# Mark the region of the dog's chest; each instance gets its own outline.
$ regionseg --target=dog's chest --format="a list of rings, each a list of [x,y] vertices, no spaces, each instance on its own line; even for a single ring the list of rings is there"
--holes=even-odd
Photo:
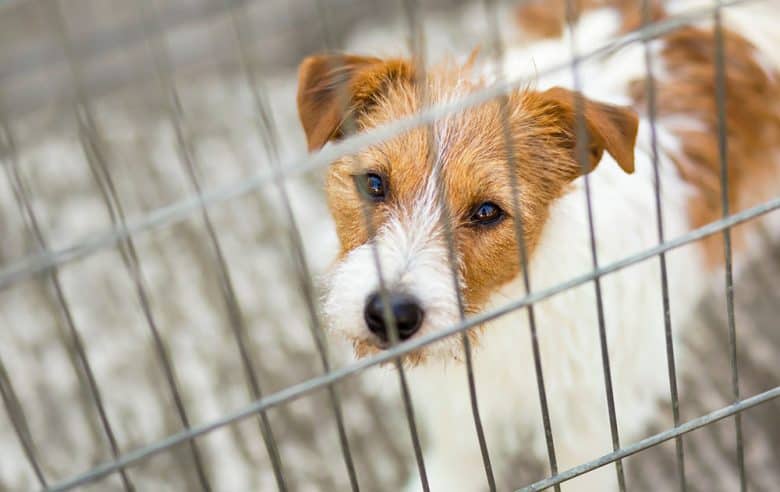
[[[594,281],[590,280],[534,303],[533,310],[551,421],[556,441],[564,463],[595,457],[611,451],[600,338],[599,309]],[[656,256],[600,278],[601,306],[610,360],[618,421],[622,436],[629,441],[637,437],[653,416],[656,401],[669,396],[660,267]],[[528,311],[523,308],[486,325],[473,350],[477,395],[489,446],[497,453],[510,455],[531,449],[538,458],[546,456]],[[590,179],[598,264],[602,267],[658,245],[656,210],[651,162],[639,143],[636,174],[627,177],[612,163],[602,162]],[[585,194],[580,181],[574,191],[555,204],[529,268],[532,291],[540,292],[593,271]],[[462,363],[450,363],[445,368],[436,364],[415,370],[410,378],[418,405],[433,429],[434,439],[444,439],[452,446],[476,447],[466,373]],[[667,253],[671,316],[674,339],[678,340],[707,283],[696,244]],[[672,238],[689,230],[686,211],[687,188],[670,164],[661,169],[665,232]],[[522,298],[526,293],[520,276],[493,297],[487,311]],[[678,366],[684,369],[684,353],[677,343]]]

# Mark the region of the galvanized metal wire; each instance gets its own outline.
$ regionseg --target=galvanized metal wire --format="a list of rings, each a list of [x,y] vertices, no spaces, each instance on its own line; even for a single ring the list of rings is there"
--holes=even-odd
[[[517,492],[527,492],[544,490],[554,485],[571,479],[608,464],[627,457],[668,440],[673,439],[722,419],[738,415],[745,410],[780,397],[780,387],[776,387],[749,398],[748,398],[692,420],[663,432],[642,440],[634,444],[623,447],[619,450],[573,468],[557,475],[518,490]]]
[[[56,265],[70,262],[116,244],[127,237],[180,222],[203,206],[208,207],[234,199],[258,189],[279,176],[279,171],[271,170],[257,173],[245,179],[204,192],[202,197],[187,198],[156,209],[135,220],[128,220],[127,224],[116,229],[94,234],[70,245],[47,254],[34,254],[16,261],[0,269],[0,290]],[[459,100],[435,105],[418,113],[366,131],[325,148],[313,155],[300,156],[284,162],[278,167],[284,170],[284,176],[292,177],[328,165],[336,159],[356,153],[365,148],[468,108],[483,104],[515,89],[523,87],[534,79],[527,77],[521,77],[510,81],[502,81],[470,94]],[[701,7],[649,25],[641,29],[618,37],[593,50],[580,54],[569,62],[556,64],[538,72],[537,77],[570,70],[572,61],[577,63],[613,53],[630,44],[656,38],[713,12],[713,7]],[[759,1],[755,0],[731,0],[720,4],[724,7]]]
[[[719,233],[726,229],[780,209],[780,197],[758,206],[748,209],[689,232],[666,242],[607,265],[552,287],[533,292],[518,300],[509,302],[502,307],[469,318],[449,328],[405,341],[380,353],[332,370],[327,373],[268,395],[246,406],[240,410],[208,423],[174,435],[124,455],[117,460],[100,465],[69,480],[58,483],[45,490],[67,490],[91,482],[148,457],[228,425],[250,417],[261,411],[280,405],[362,372],[371,367],[386,363],[433,343],[556,295],[562,292],[593,281],[596,277],[602,277],[670,251]],[[780,387],[768,391],[756,403],[780,397]],[[735,409],[743,408],[736,404]],[[677,434],[671,433],[670,439]]]
[[[718,151],[720,163],[720,179],[722,214],[725,218],[729,215],[730,207],[728,155],[728,144],[727,135],[725,61],[722,17],[721,12],[722,4],[720,0],[715,0],[715,9],[713,13],[714,24],[715,82],[715,90],[718,128]],[[726,304],[729,340],[732,390],[735,402],[740,400],[739,379],[737,360],[737,342],[734,309],[733,262],[731,228],[725,228],[723,232],[725,267]],[[741,491],[745,492],[747,488],[744,459],[744,449],[742,433],[741,415],[737,413],[734,417],[736,440],[736,448]]]
[[[423,491],[428,492],[430,488],[412,400],[405,369],[400,357],[393,361],[399,380],[399,386],[407,424],[409,428],[415,462]],[[398,326],[390,304],[389,293],[383,269],[378,245],[374,241],[371,245],[373,262],[377,273],[379,293],[383,308],[382,318],[388,327],[389,342],[392,346],[399,342]],[[318,10],[324,47],[329,51],[334,51],[335,47],[328,20],[328,14],[323,2],[319,0],[315,3]],[[350,103],[348,89],[345,85],[336,96],[345,113],[349,115],[343,123],[344,130],[348,135],[357,133],[355,120],[347,110]],[[362,200],[361,207],[364,224],[370,238],[376,233],[371,215],[371,204],[366,200]],[[352,159],[357,168],[360,168],[360,155],[351,155]],[[332,67],[334,71],[341,67]]]
[[[650,44],[646,39],[644,43],[645,67],[646,72],[645,79],[648,120],[650,124],[650,140],[655,190],[655,203],[657,219],[656,223],[659,243],[663,244],[665,240],[663,213],[661,198],[661,183],[659,169],[659,162],[658,139],[656,124],[657,118],[655,76]],[[679,398],[677,386],[677,376],[671,318],[666,256],[664,252],[658,255],[661,279],[662,301],[668,377],[670,388],[670,395],[673,418],[673,424],[678,427],[680,423],[679,404]],[[683,438],[679,435],[675,440],[677,467],[681,492],[685,492],[687,488],[685,474]],[[646,25],[651,22],[650,5],[650,0],[642,0],[642,26]]]
[[[531,275],[528,265],[528,253],[525,239],[523,217],[520,211],[520,198],[521,192],[516,173],[520,165],[513,149],[509,125],[509,117],[508,98],[505,94],[499,97],[504,143],[507,155],[507,173],[512,191],[512,205],[515,222],[515,236],[518,247],[523,285],[526,295],[531,294]],[[534,312],[534,307],[531,303],[527,308],[527,312],[536,380],[548,459],[551,475],[557,474],[558,470],[552,426],[550,419],[547,394],[544,379],[540,349],[537,334],[536,318]],[[491,40],[495,59],[500,67],[504,66],[505,50],[499,27],[497,7],[493,0],[484,0],[485,14],[488,20],[489,28],[493,35]],[[556,484],[554,488],[555,492],[560,492],[560,486]],[[501,69],[498,76],[503,80],[504,76]]]
[[[281,198],[286,218],[289,224],[289,241],[292,246],[299,282],[309,316],[309,329],[319,355],[321,365],[326,373],[332,370],[327,342],[324,338],[316,303],[311,271],[306,258],[303,243],[292,207],[288,192],[281,173],[277,172],[275,182],[278,194]],[[278,171],[279,167],[278,139],[273,119],[265,101],[258,89],[258,85],[244,43],[244,26],[234,9],[231,18],[239,49],[242,70],[252,97],[257,116],[257,124],[258,132],[265,145],[271,165]],[[359,492],[360,488],[347,434],[340,400],[336,388],[330,384],[327,389],[330,403],[336,423],[341,451],[352,491]]]
[[[99,189],[112,223],[115,227],[126,224],[125,214],[108,167],[89,100],[83,89],[83,70],[77,52],[73,49],[67,31],[60,4],[56,2],[44,3],[44,8],[48,11],[54,28],[62,44],[73,81],[75,93],[74,105],[79,131],[79,137],[86,160]],[[137,296],[150,331],[182,426],[186,429],[191,428],[190,420],[171,359],[170,351],[162,337],[151,307],[151,299],[146,286],[133,238],[129,236],[117,245],[124,264],[135,286]],[[212,488],[206,471],[201,452],[196,442],[192,440],[189,444],[195,470],[202,490],[209,492]]]
[[[196,167],[194,153],[185,134],[181,103],[173,78],[173,72],[165,43],[163,27],[156,7],[153,3],[145,5],[146,0],[139,0],[139,7],[155,68],[159,78],[161,89],[165,93],[167,104],[167,112],[174,129],[178,153],[190,181],[198,196],[202,196],[202,188]],[[246,327],[225,256],[208,209],[202,206],[202,217],[214,254],[214,259],[219,276],[221,291],[248,384],[252,399],[258,399],[263,397],[256,370],[247,346],[246,336]],[[258,420],[260,431],[266,447],[279,491],[285,492],[287,487],[277,444],[266,412],[260,412]]]
[[[344,139],[312,155],[282,162],[274,119],[248,49],[242,11],[247,3],[227,0],[243,79],[251,94],[257,131],[271,166],[247,179],[207,191],[200,179],[198,161],[190,143],[162,23],[153,0],[138,1],[149,53],[165,102],[165,113],[174,131],[176,150],[194,196],[131,220],[126,215],[112,175],[88,92],[83,82],[83,63],[73,46],[58,2],[41,2],[62,45],[74,89],[73,104],[82,149],[113,228],[53,251],[46,242],[18,164],[14,139],[0,104],[0,157],[24,222],[36,245],[37,251],[0,269],[0,291],[41,273],[48,276],[111,453],[111,460],[57,482],[45,476],[21,403],[0,359],[0,395],[22,450],[42,491],[68,491],[117,473],[125,490],[135,490],[129,467],[177,446],[187,445],[201,490],[212,490],[212,479],[196,439],[242,420],[256,417],[278,490],[284,492],[289,487],[276,436],[267,415],[268,410],[324,389],[335,421],[341,454],[352,492],[361,491],[336,383],[383,363],[393,363],[397,371],[402,402],[423,490],[430,490],[414,406],[402,360],[403,356],[447,337],[461,336],[469,400],[487,485],[491,492],[498,489],[480,412],[468,330],[514,311],[526,309],[550,476],[519,490],[534,491],[550,488],[606,465],[614,464],[619,490],[627,490],[623,459],[673,438],[680,491],[687,490],[683,435],[726,418],[735,418],[737,464],[741,490],[747,490],[741,412],[780,397],[780,385],[743,399],[740,393],[735,316],[731,228],[780,209],[780,197],[734,214],[729,207],[725,58],[721,9],[750,0],[723,1],[657,22],[650,22],[650,0],[641,1],[642,27],[587,53],[580,53],[575,32],[576,2],[566,0],[566,17],[571,43],[571,61],[548,68],[544,73],[572,70],[575,91],[581,88],[579,65],[588,59],[612,53],[632,43],[644,43],[646,78],[645,92],[650,124],[658,245],[605,265],[599,262],[590,185],[587,172],[584,181],[592,270],[555,286],[533,291],[519,204],[523,189],[514,170],[522,165],[513,154],[508,120],[507,93],[528,83],[527,79],[507,81],[500,73],[497,83],[456,101],[432,106],[423,93],[420,113]],[[497,98],[500,104],[513,200],[518,253],[525,295],[494,310],[466,317],[458,272],[457,249],[444,194],[444,182],[437,189],[452,281],[461,321],[445,329],[401,342],[390,303],[378,245],[374,244],[372,250],[391,345],[382,352],[341,367],[333,367],[318,311],[312,274],[285,180],[291,176],[325,166],[336,159],[355,155],[364,148],[416,128],[425,127],[431,140],[434,121]],[[198,212],[207,234],[222,299],[252,402],[239,409],[202,424],[192,425],[166,340],[160,332],[134,240],[143,233],[184,220]],[[63,265],[108,248],[116,248],[132,282],[181,425],[178,433],[129,451],[121,449],[105,407],[85,343],[77,327],[57,272]],[[298,284],[306,310],[308,327],[323,373],[273,393],[264,393],[247,341],[247,329],[228,263],[209,208],[257,190],[271,183],[275,187],[282,205]],[[714,21],[714,49],[722,218],[672,239],[665,237],[659,170],[655,76],[648,42],[691,21],[710,15]],[[589,282],[593,284],[612,452],[564,471],[559,471],[533,304]],[[620,444],[600,279],[630,266],[658,257],[673,427],[635,443]],[[681,423],[666,256],[667,252],[720,233],[724,241],[726,304],[733,402],[725,407]],[[404,0],[403,9],[418,74],[425,74],[425,39],[419,2]],[[484,13],[490,27],[492,55],[499,65],[506,51],[499,32],[496,2],[483,0]],[[576,99],[577,159],[585,169],[587,144],[582,99]],[[334,48],[325,6],[318,2],[325,48]],[[370,236],[374,233],[368,204],[363,203],[363,217]],[[347,133],[354,133],[354,122],[347,122]]]
[[[496,491],[496,483],[479,408],[474,372],[473,351],[470,340],[464,330],[461,336],[471,411],[488,487],[491,492]],[[460,283],[459,264],[457,258],[457,251],[452,226],[452,216],[446,200],[447,193],[446,184],[441,174],[434,171],[434,176],[439,180],[438,184],[435,188],[440,211],[439,220],[447,246],[448,256],[447,260],[458,310],[462,322],[466,317],[462,289]],[[426,61],[424,32],[420,24],[422,16],[418,2],[414,0],[403,0],[404,12],[409,31],[411,50],[416,67],[418,78],[422,81],[419,102],[421,109],[430,106],[429,95],[426,90],[425,77]],[[427,163],[432,169],[436,167],[433,128],[432,123],[425,126],[428,145]]]
[[[116,459],[120,452],[112,425],[108,417],[100,390],[97,383],[94,371],[88,357],[83,338],[76,327],[73,314],[61,283],[57,267],[47,271],[59,307],[68,330],[80,364],[86,378],[90,393],[94,401],[99,417],[102,426],[111,450],[112,456]],[[31,204],[30,194],[21,177],[19,172],[14,141],[7,124],[3,121],[2,128],[7,146],[8,163],[4,166],[9,181],[12,185],[14,194],[29,231],[34,238],[38,248],[44,252],[49,249],[35,212]],[[25,431],[24,435],[19,433],[20,440],[25,443],[25,450],[34,468],[39,481],[43,481],[43,476],[35,459],[30,442],[29,431]],[[135,490],[125,470],[119,470],[124,489],[128,491]],[[14,419],[18,432],[28,428],[23,419]],[[16,404],[11,386],[7,389],[8,395],[3,398],[8,400],[10,405]]]

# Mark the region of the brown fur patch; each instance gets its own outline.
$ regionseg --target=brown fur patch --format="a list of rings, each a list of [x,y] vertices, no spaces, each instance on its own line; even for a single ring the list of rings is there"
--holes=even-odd
[[[682,177],[692,184],[697,192],[690,202],[690,217],[694,228],[721,218],[722,212],[720,175],[721,166],[718,142],[719,125],[716,96],[715,39],[712,29],[686,27],[665,37],[661,54],[664,64],[664,77],[655,83],[658,118],[677,116],[692,118],[701,124],[701,129],[687,128],[675,132],[682,142],[682,154],[674,157]],[[780,147],[780,74],[766,72],[757,60],[755,47],[740,35],[724,29],[725,71],[725,103],[729,189],[729,206],[732,213],[754,206],[771,197],[762,185],[765,181],[777,183],[777,153]],[[704,245],[709,265],[721,264],[723,257],[722,235],[714,235],[705,240]],[[645,104],[646,92],[644,81],[635,81],[632,90],[633,96],[639,105]],[[734,229],[734,242],[736,250],[744,246],[745,225]]]
[[[563,34],[566,24],[566,0],[532,0],[522,2],[515,10],[515,19],[522,32],[532,39],[542,39],[559,37]],[[622,34],[636,30],[642,26],[643,20],[642,2],[638,0],[572,0],[574,21],[588,11],[606,7],[616,9],[621,19],[621,27],[619,33]],[[649,22],[655,22],[664,18],[665,14],[661,0],[650,0]]]
[[[556,88],[543,92],[521,90],[508,95],[508,114],[511,151],[518,166],[512,169],[520,189],[519,200],[521,217],[516,217],[500,102],[492,101],[437,121],[431,128],[418,128],[332,163],[326,179],[328,204],[336,224],[342,256],[369,240],[369,230],[377,231],[390,216],[402,217],[412,211],[436,167],[451,222],[455,251],[463,281],[461,293],[468,313],[477,312],[492,293],[518,275],[520,265],[514,222],[521,219],[527,251],[533,253],[547,218],[550,204],[565,192],[569,183],[583,172],[574,154],[576,143],[575,94],[565,89]],[[357,131],[375,127],[420,111],[423,95],[434,104],[462,97],[482,87],[482,82],[473,79],[465,68],[445,64],[433,69],[424,81],[424,91],[415,80],[398,77],[363,97],[372,103],[354,114]],[[598,103],[582,98],[593,167],[604,151],[610,152],[627,172],[633,170],[633,147],[637,126],[637,116],[629,109]],[[367,173],[380,174],[386,179],[387,195],[383,201],[371,204],[371,228],[366,227],[363,201],[353,177]],[[485,202],[495,203],[505,212],[505,220],[489,226],[475,225],[469,220],[476,206]],[[306,121],[316,121],[319,115],[308,112],[319,107],[304,100],[313,93],[304,91],[299,110],[310,142],[312,132],[321,135],[316,125],[307,125]],[[354,349],[359,356],[371,353],[370,342],[357,341]],[[376,64],[372,69],[376,74],[387,71]],[[328,122],[340,119],[327,113]],[[477,330],[469,330],[469,336],[476,337]]]
[[[382,92],[384,86],[398,80],[411,80],[414,76],[413,64],[402,59],[384,60],[372,57],[349,55],[320,55],[306,58],[299,67],[299,83],[297,99],[300,119],[307,137],[309,151],[319,149],[329,140],[343,136],[346,120],[370,109],[374,95]]]
[[[520,266],[513,221],[507,220],[486,229],[469,225],[468,219],[475,206],[487,201],[497,203],[512,220],[512,196],[499,103],[494,101],[477,108],[473,108],[446,120],[453,137],[448,141],[441,157],[446,160],[440,185],[444,186],[455,242],[464,280],[463,295],[468,310],[474,313],[494,290],[517,276]],[[525,240],[530,254],[535,247],[548,213],[549,204],[563,193],[567,184],[582,173],[574,155],[574,118],[571,93],[561,88],[545,92],[523,91],[512,94],[509,99],[514,158],[522,165],[516,170],[521,189],[520,199]],[[341,241],[343,255],[368,240],[368,231],[364,223],[363,203],[354,184],[353,176],[370,172],[386,176],[390,194],[384,202],[372,205],[373,230],[381,226],[389,214],[413,207],[431,172],[432,164],[426,161],[431,153],[428,129],[419,128],[370,148],[355,158],[340,159],[331,166],[327,178],[328,201]],[[633,169],[633,141],[636,131],[637,117],[623,108],[588,102],[586,114],[591,142],[597,159],[605,149],[617,155],[627,170]],[[359,129],[376,126],[418,112],[419,88],[410,82],[390,87],[371,110],[358,119]],[[432,73],[427,95],[437,101],[451,96],[446,92],[465,80],[465,74],[451,68]],[[609,117],[618,115],[614,123]]]

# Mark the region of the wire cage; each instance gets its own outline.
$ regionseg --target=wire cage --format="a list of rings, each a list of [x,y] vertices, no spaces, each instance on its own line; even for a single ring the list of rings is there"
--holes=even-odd
[[[659,197],[658,244],[613,263],[599,264],[594,245],[591,272],[550,288],[534,290],[524,267],[526,294],[494,310],[467,317],[443,331],[412,338],[375,355],[349,362],[325,335],[319,309],[320,277],[339,249],[321,189],[322,170],[335,159],[484,102],[499,99],[528,81],[502,80],[460,100],[438,105],[307,155],[295,108],[295,66],[306,54],[344,50],[412,53],[423,64],[446,51],[465,53],[480,43],[490,56],[503,57],[514,29],[514,9],[523,2],[474,1],[234,0],[4,0],[0,4],[0,154],[5,179],[0,186],[0,386],[6,416],[0,429],[0,490],[400,490],[409,474],[426,477],[425,428],[414,416],[418,405],[399,357],[446,337],[462,337],[468,395],[488,490],[566,489],[566,482],[601,467],[613,466],[620,490],[776,490],[780,471],[778,332],[776,328],[780,250],[768,232],[760,258],[734,271],[730,228],[776,213],[780,197],[732,214],[724,198],[721,218],[678,237],[664,237]],[[631,443],[620,438],[603,318],[595,333],[600,339],[612,449],[568,470],[557,466],[547,396],[538,346],[533,353],[541,407],[539,429],[546,437],[547,461],[524,456],[512,462],[510,477],[497,476],[479,412],[479,391],[473,376],[468,330],[507,313],[525,309],[568,289],[591,284],[599,292],[601,279],[635,264],[658,262],[666,343],[669,392],[645,438]],[[689,340],[693,370],[678,375],[672,335],[665,255],[714,235],[723,237],[724,276],[699,308],[703,339]],[[574,41],[567,63],[548,69],[577,72],[579,65],[632,44],[643,44],[701,19],[715,22],[715,87],[719,109],[722,197],[728,197],[723,42],[720,11],[745,1],[700,2],[678,14],[653,21],[651,1],[636,1],[641,23],[595,49],[582,51]],[[363,373],[395,364],[398,386],[394,398],[378,395]],[[587,3],[569,1],[544,6],[566,18]],[[645,75],[651,121],[653,117],[653,68],[648,55]],[[532,345],[537,329],[531,316]]]

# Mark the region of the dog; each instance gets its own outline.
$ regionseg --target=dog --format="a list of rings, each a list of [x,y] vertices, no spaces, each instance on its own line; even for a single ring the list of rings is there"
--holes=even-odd
[[[654,66],[655,126],[649,123],[644,44],[635,42],[597,60],[580,63],[577,85],[571,71],[544,70],[570,58],[572,35],[583,53],[638,25],[636,13],[619,1],[607,9],[601,2],[584,2],[573,33],[539,21],[531,44],[510,49],[503,65],[471,58],[464,63],[445,61],[424,71],[411,59],[332,54],[310,56],[300,64],[297,103],[309,150],[314,152],[330,142],[418,113],[427,105],[456,101],[499,80],[531,79],[531,83],[496,100],[465,109],[331,163],[326,179],[327,200],[342,247],[326,282],[324,309],[332,335],[351,342],[356,357],[371,356],[400,341],[447,329],[467,317],[497,309],[526,295],[521,248],[525,253],[531,292],[549,288],[660,244],[657,190],[664,238],[674,238],[723,217],[720,178],[721,157],[728,163],[728,208],[735,213],[777,196],[780,186],[780,40],[772,22],[778,20],[778,7],[759,3],[723,9],[725,122],[718,119],[716,35],[710,17],[672,30],[647,45]],[[670,393],[660,268],[656,256],[600,277],[599,290],[589,281],[534,303],[533,312],[558,469],[563,470],[612,451],[599,326],[604,326],[620,441],[625,444],[638,440]],[[512,473],[501,465],[517,454],[547,459],[528,313],[523,308],[466,331],[473,351],[473,373],[485,436],[497,477]],[[431,490],[474,491],[488,487],[472,415],[462,339],[454,335],[403,356],[420,426],[430,438],[424,454]],[[722,283],[725,252],[721,233],[665,253],[669,314],[678,371],[685,371],[685,351],[679,340],[700,299],[714,282]],[[614,490],[618,484],[612,465],[571,480],[571,490]],[[751,252],[757,221],[731,230],[735,267]],[[693,2],[672,1],[652,9],[653,20],[662,20],[697,5]],[[385,315],[375,250],[395,328]],[[406,490],[422,490],[420,477],[413,477]],[[719,147],[720,130],[727,134],[726,149]]]

